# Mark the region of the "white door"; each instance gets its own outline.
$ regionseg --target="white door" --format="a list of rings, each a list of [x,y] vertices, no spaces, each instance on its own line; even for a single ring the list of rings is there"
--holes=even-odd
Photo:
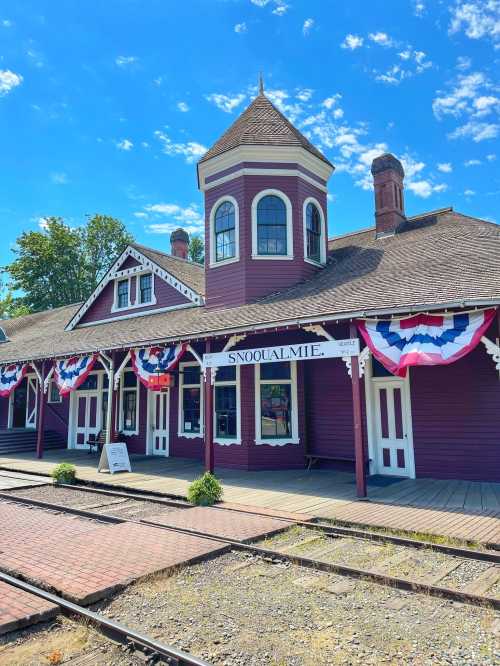
[[[408,386],[407,380],[396,378],[385,378],[381,379],[373,379],[374,399],[375,443],[375,456],[376,470],[379,474],[414,477],[413,448],[411,429],[411,421]]]
[[[151,440],[150,450],[153,455],[169,456],[169,392],[161,392],[149,391],[150,411],[150,434]]]
[[[99,394],[97,391],[91,392],[81,392],[75,391],[75,415],[74,417],[75,431],[73,442],[73,446],[78,449],[87,448],[90,435],[96,436],[100,430],[99,417]]]
[[[28,377],[27,383],[26,406],[26,428],[37,428],[37,417],[38,395],[38,380],[34,377]]]

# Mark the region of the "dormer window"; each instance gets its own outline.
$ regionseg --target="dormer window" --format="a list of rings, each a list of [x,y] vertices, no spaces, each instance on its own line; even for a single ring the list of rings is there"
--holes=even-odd
[[[310,263],[319,264],[324,264],[326,261],[326,245],[325,236],[326,232],[323,212],[321,207],[315,199],[309,198],[305,200],[303,208],[304,232],[304,259]]]
[[[142,274],[139,279],[139,304],[147,304],[152,302],[152,274]]]
[[[119,280],[117,284],[117,309],[127,308],[129,305],[129,279]]]
[[[254,199],[252,205],[253,258],[260,259],[293,259],[292,211],[291,202],[285,194],[276,190],[265,190],[257,195]]]

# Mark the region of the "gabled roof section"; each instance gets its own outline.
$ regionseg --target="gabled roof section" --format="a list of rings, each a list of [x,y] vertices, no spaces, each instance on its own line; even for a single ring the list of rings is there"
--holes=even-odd
[[[201,159],[201,163],[239,146],[248,145],[301,147],[309,152],[333,168],[329,160],[316,148],[310,142],[272,103],[265,95],[261,92],[239,117]]]
[[[0,343],[3,343],[8,341],[8,338],[3,328],[0,325]]]
[[[98,298],[108,283],[120,277],[127,277],[149,270],[163,280],[195,305],[199,306],[204,303],[204,271],[203,267],[188,261],[147,248],[138,244],[130,244],[118,258],[91,295],[78,309],[67,325],[65,330],[69,331],[75,328],[89,309]],[[129,256],[136,260],[137,264],[122,270],[122,266]]]

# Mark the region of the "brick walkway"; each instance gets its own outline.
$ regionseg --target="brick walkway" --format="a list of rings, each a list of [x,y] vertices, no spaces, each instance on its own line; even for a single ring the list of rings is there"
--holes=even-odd
[[[162,512],[148,519],[148,521],[163,525],[182,527],[205,532],[215,536],[218,535],[233,539],[247,541],[290,527],[290,523],[271,517],[247,514],[236,511],[223,510],[215,508],[201,507],[196,507],[176,512]]]
[[[58,607],[40,598],[4,583],[0,581],[0,635],[16,630],[35,623],[47,620],[56,615],[58,611]]]
[[[155,572],[191,562],[224,551],[225,547],[210,539],[159,530],[154,527],[132,523],[110,524],[0,500],[0,541],[1,547],[0,568],[14,575],[21,574],[35,584],[54,590],[62,596],[81,604],[87,604],[107,596],[136,579]],[[159,515],[158,521],[199,529],[213,528],[214,533],[223,533],[234,538],[249,538],[272,532],[288,524],[273,518],[251,516],[205,508],[193,508]]]

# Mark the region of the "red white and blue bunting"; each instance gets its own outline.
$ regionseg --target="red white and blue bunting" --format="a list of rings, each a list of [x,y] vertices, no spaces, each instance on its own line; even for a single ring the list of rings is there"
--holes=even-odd
[[[23,363],[12,364],[4,366],[0,366],[0,397],[8,397],[13,390],[20,384],[27,371],[28,365]]]
[[[358,328],[363,338],[375,357],[394,375],[404,377],[408,366],[450,364],[466,355],[475,348],[490,325],[497,310],[493,308],[484,310],[442,315],[419,314],[414,316],[398,319],[377,320],[367,319],[358,321]]]
[[[54,367],[54,378],[58,387],[60,395],[63,396],[77,389],[85,380],[91,371],[98,357],[98,354],[91,354],[78,357],[74,357],[64,360],[56,360]]]
[[[134,349],[130,350],[132,366],[136,375],[146,387],[150,387],[151,383],[151,378],[156,377],[160,374],[170,372],[176,367],[187,347],[186,342],[178,345],[170,347],[150,347]]]

